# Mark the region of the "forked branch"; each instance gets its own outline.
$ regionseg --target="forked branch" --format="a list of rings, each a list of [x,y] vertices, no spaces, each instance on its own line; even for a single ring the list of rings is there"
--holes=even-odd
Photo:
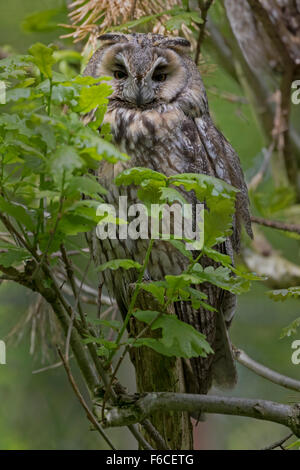
[[[202,412],[228,415],[243,416],[277,423],[288,427],[298,437],[300,437],[300,405],[287,405],[265,400],[229,397],[200,395],[182,393],[158,392],[156,393],[149,393],[139,398],[131,404],[124,407],[114,407],[107,411],[105,417],[104,427],[109,427],[122,426],[142,422],[149,416],[156,412],[169,411],[180,412],[184,411],[189,413]],[[96,415],[101,418],[101,411],[96,405],[95,410]]]

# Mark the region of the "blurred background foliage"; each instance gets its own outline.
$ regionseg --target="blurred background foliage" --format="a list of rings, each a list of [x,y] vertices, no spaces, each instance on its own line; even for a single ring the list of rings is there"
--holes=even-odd
[[[64,370],[57,368],[38,373],[33,372],[57,361],[54,345],[49,345],[51,358],[44,358],[33,350],[31,325],[29,321],[23,334],[15,334],[8,343],[7,366],[0,366],[0,449],[100,449],[105,447],[96,434],[90,431],[88,422],[67,381]],[[238,310],[231,331],[232,342],[255,359],[282,373],[300,379],[300,367],[291,363],[291,342],[300,336],[280,338],[282,329],[299,315],[299,300],[288,300],[283,303],[275,302],[266,296],[267,286],[255,284],[250,292],[239,297]],[[262,160],[262,149],[266,143],[260,126],[255,118],[245,92],[219,61],[212,42],[208,39],[203,45],[201,67],[211,109],[215,122],[237,150],[248,182],[259,170]],[[55,26],[59,23],[68,23],[66,2],[61,0],[12,0],[0,3],[0,53],[25,53],[31,44],[38,41],[48,44],[53,43],[63,48],[81,51],[82,46],[79,42],[74,46],[71,39],[59,39],[60,35],[67,33],[64,28]],[[208,416],[207,421],[199,425],[197,441],[198,448],[215,449],[258,449],[285,435],[287,430],[274,424],[244,418],[221,416]],[[22,318],[26,319],[35,295],[15,285],[4,283],[0,287],[0,339],[4,338]],[[299,394],[282,389],[268,382],[239,365],[239,385],[230,393],[236,396],[257,397],[288,403],[300,401]],[[299,239],[288,237],[281,232],[261,228],[260,233],[266,236],[272,247],[293,263],[300,265]],[[268,208],[276,197],[271,178],[268,174],[252,201],[252,210],[255,214],[264,204]],[[118,449],[131,449],[135,444],[126,429],[108,431]],[[134,376],[132,366],[126,361],[121,374],[121,381],[134,391]],[[211,16],[226,36],[226,25],[219,5],[216,1],[211,10]],[[45,28],[39,18],[31,16],[45,9],[52,9],[51,18]],[[299,109],[292,110],[294,123],[299,122]],[[280,194],[290,194],[286,187]],[[91,281],[94,273],[89,274]]]

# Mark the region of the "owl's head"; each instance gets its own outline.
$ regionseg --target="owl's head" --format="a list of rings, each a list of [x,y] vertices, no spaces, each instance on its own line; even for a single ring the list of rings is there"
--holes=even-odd
[[[187,54],[190,48],[190,42],[183,38],[166,37],[161,35],[149,34],[121,34],[110,33],[100,36],[101,46],[91,59],[85,71],[85,75],[91,75],[95,77],[106,76],[112,76],[111,84],[114,90],[111,99],[122,102],[122,105],[144,109],[155,106],[156,104],[169,103],[175,100],[186,87],[193,74],[191,70],[192,63]]]

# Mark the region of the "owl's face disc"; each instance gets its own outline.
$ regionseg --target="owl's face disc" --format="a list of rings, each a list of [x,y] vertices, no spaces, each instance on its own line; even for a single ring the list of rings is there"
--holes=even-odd
[[[117,100],[127,107],[132,108],[148,109],[164,103],[171,103],[187,85],[188,77],[186,63],[186,51],[189,47],[189,42],[181,38],[168,38],[157,35],[140,34],[126,35],[107,34],[100,37],[103,42],[96,67],[96,76],[109,76],[113,78],[111,84],[114,91],[110,100]]]

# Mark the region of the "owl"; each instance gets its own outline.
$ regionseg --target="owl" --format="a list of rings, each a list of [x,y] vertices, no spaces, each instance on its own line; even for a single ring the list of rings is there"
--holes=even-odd
[[[232,236],[216,248],[233,259],[233,253],[239,249],[241,224],[245,225],[248,234],[252,237],[247,189],[238,156],[223,135],[217,130],[210,116],[206,94],[199,70],[189,55],[190,41],[180,37],[169,37],[153,34],[121,34],[110,33],[100,36],[101,46],[92,57],[85,70],[85,75],[96,77],[107,76],[112,77],[111,84],[113,88],[104,122],[110,123],[114,143],[122,151],[131,156],[131,160],[113,165],[104,161],[99,171],[101,182],[110,190],[106,201],[116,204],[120,195],[127,195],[130,201],[137,201],[135,188],[118,188],[112,183],[120,171],[135,166],[149,168],[169,176],[184,173],[200,173],[213,176],[223,180],[239,189],[236,204]],[[232,386],[236,381],[236,372],[228,332],[236,307],[236,300],[234,295],[210,284],[201,284],[201,289],[207,296],[207,302],[217,311],[209,311],[203,308],[195,309],[187,302],[175,302],[174,309],[179,319],[190,324],[205,335],[215,353],[205,358],[193,358],[184,364],[187,390],[194,393],[207,393],[213,383],[223,386]],[[187,259],[169,243],[156,239],[147,268],[146,278],[150,280],[162,280],[166,274],[178,275],[187,268]],[[101,245],[97,262],[102,263],[114,258],[131,258],[143,264],[147,246],[146,240],[107,240],[98,241]],[[129,285],[136,281],[136,275],[133,270],[105,270],[104,277],[107,289],[117,301],[121,312],[126,315],[130,300]],[[200,261],[203,267],[214,264],[211,260],[203,256]],[[86,118],[93,119],[93,113]]]

